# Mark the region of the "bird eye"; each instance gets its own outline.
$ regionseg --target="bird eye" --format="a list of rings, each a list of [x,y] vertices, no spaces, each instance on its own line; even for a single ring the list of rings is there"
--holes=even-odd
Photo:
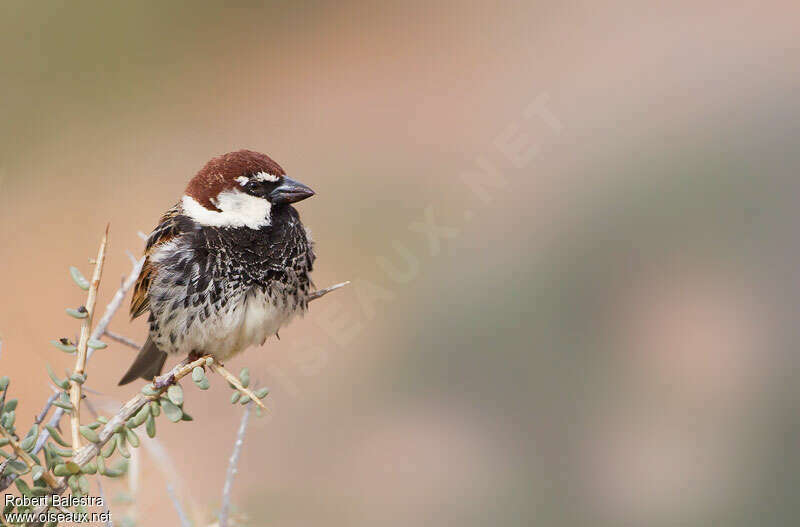
[[[251,181],[246,184],[245,189],[248,193],[255,194],[257,194],[256,195],[261,193],[262,187],[259,182],[253,181]]]

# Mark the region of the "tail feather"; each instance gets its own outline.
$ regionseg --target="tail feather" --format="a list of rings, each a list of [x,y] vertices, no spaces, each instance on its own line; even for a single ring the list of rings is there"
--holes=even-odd
[[[160,375],[167,357],[167,354],[157,348],[149,337],[147,341],[140,351],[127,372],[120,381],[118,385],[125,385],[139,378],[147,380],[152,380],[155,376]]]

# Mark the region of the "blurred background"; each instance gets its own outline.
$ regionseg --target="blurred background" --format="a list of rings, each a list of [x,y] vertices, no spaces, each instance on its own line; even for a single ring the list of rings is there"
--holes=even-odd
[[[21,398],[18,421],[27,424],[49,394],[45,363],[67,369],[74,360],[50,347],[48,340],[76,334],[78,325],[62,311],[84,302],[66,269],[77,264],[87,275],[105,224],[112,223],[109,256],[99,304],[103,309],[131,266],[126,252],[142,253],[138,231],[150,232],[162,212],[177,201],[190,177],[212,156],[242,148],[264,151],[318,194],[298,207],[317,242],[316,285],[352,280],[354,284],[321,300],[276,339],[227,363],[235,371],[248,365],[255,380],[271,388],[269,417],[251,420],[232,497],[239,524],[295,526],[516,525],[791,525],[799,515],[800,390],[794,378],[799,282],[795,269],[800,122],[800,8],[796,2],[392,2],[179,2],[91,3],[3,1],[0,5],[0,292],[1,373],[12,376],[12,391]],[[174,463],[174,471],[142,448],[137,482],[111,482],[106,494],[135,493],[135,503],[112,503],[115,521],[130,516],[149,526],[179,524],[165,490],[170,481],[196,525],[213,524],[242,408],[228,404],[229,388],[216,378],[206,393],[187,385],[187,408],[196,420],[175,425],[159,419],[158,444]],[[109,412],[134,392],[115,385],[136,352],[113,342],[91,359],[88,383],[97,405]],[[144,321],[130,322],[122,309],[110,329],[143,343]]]

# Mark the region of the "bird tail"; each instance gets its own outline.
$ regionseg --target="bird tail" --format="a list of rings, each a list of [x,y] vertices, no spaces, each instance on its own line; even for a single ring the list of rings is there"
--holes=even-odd
[[[167,357],[167,353],[160,351],[149,337],[147,341],[138,354],[133,363],[120,381],[118,385],[125,385],[139,378],[147,380],[152,380],[155,376],[160,375]]]

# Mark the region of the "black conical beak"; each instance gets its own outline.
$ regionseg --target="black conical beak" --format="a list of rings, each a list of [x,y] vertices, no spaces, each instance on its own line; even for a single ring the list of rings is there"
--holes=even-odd
[[[299,182],[283,176],[281,184],[269,193],[270,201],[274,204],[293,203],[301,201],[314,195],[315,193],[311,188]]]

